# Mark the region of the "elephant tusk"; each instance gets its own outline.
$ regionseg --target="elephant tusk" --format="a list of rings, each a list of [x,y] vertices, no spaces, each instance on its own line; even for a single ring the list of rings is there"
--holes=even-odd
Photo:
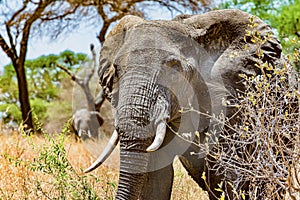
[[[102,118],[99,112],[97,111],[90,111],[91,116],[92,115],[96,115]]]
[[[91,138],[92,137],[91,132],[92,131],[88,130],[88,137]]]
[[[164,121],[163,121],[159,123],[156,130],[156,134],[153,142],[146,150],[148,152],[152,152],[157,150],[158,149],[159,149],[163,142],[165,137],[166,131],[166,125]]]
[[[81,129],[79,129],[78,134],[79,137],[83,136],[82,135],[83,130]]]
[[[87,173],[92,171],[101,165],[110,155],[118,143],[119,139],[119,137],[117,131],[115,130],[112,135],[107,145],[102,153],[97,159],[90,167],[85,170],[84,169],[84,173]]]

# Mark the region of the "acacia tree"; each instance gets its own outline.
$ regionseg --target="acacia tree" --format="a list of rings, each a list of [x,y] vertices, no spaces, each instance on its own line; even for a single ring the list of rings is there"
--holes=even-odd
[[[25,130],[29,133],[33,131],[33,124],[27,84],[26,76],[25,63],[29,40],[33,33],[38,33],[42,24],[49,24],[48,21],[59,21],[61,22],[59,27],[62,31],[69,23],[67,16],[70,16],[74,14],[79,7],[75,5],[72,5],[65,1],[49,0],[41,0],[37,1],[25,0],[22,2],[3,1],[0,5],[0,14],[5,26],[5,30],[1,30],[0,34],[0,45],[2,49],[10,59],[15,70],[18,83],[18,86],[20,107],[22,114],[22,118]],[[11,9],[16,7],[18,9]],[[1,33],[4,32],[4,35]]]
[[[183,13],[187,10],[195,13],[204,12],[209,9],[212,1],[210,0],[113,0],[115,1],[107,0],[70,0],[73,4],[80,5],[83,7],[88,15],[87,17],[93,22],[94,20],[99,21],[99,17],[102,23],[97,37],[101,45],[104,42],[106,34],[108,30],[112,23],[116,22],[124,16],[129,14],[138,16],[143,17],[147,17],[147,9],[156,5],[166,8],[171,12],[175,11],[179,13]],[[93,23],[97,25],[98,23]]]

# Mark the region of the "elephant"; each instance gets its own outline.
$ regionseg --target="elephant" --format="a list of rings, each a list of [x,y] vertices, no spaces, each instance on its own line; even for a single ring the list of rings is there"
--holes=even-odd
[[[98,140],[98,130],[102,125],[104,121],[100,114],[100,109],[105,99],[103,92],[103,89],[99,91],[95,98],[96,99],[92,98],[91,92],[89,87],[82,87],[86,95],[87,103],[87,108],[82,108],[78,110],[72,115],[71,126],[72,131],[80,138],[84,139],[82,140],[88,139]]]
[[[103,124],[103,120],[98,111],[90,111],[87,109],[83,108],[78,110],[73,114],[71,122],[71,127],[77,136],[78,136],[83,139],[92,138],[97,138],[98,136],[98,131],[99,127]]]
[[[245,90],[240,74],[257,75],[263,72],[254,65],[260,61],[275,65],[280,63],[282,49],[279,42],[268,25],[258,18],[236,9],[210,11],[204,14],[188,15],[180,15],[171,20],[147,20],[131,15],[123,17],[107,36],[100,53],[98,74],[106,98],[111,102],[113,109],[115,130],[109,143],[103,153],[85,172],[90,172],[102,164],[120,141],[120,174],[116,199],[130,200],[139,199],[170,199],[174,172],[172,165],[175,156],[177,156],[189,174],[203,189],[207,189],[210,199],[217,199],[221,195],[215,189],[224,177],[209,169],[210,161],[208,153],[212,148],[220,131],[224,131],[226,127],[212,117],[218,115],[229,118],[233,124],[238,122],[235,108],[227,107],[223,102],[228,101],[237,96],[239,91]],[[253,19],[253,30],[258,31],[264,42],[258,45],[246,35],[251,19]],[[207,137],[209,131],[214,131],[215,136]],[[205,171],[207,184],[201,177]],[[224,188],[231,198],[229,188]],[[202,145],[197,145],[195,141],[199,141]],[[240,186],[247,188],[247,184]],[[258,55],[260,49],[263,53]]]

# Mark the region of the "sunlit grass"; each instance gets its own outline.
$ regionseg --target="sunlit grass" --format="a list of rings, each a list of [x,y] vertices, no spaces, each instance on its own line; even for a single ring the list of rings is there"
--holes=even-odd
[[[9,135],[0,134],[0,200],[23,199],[114,199],[117,190],[118,172],[118,153],[113,154],[111,158],[106,165],[100,167],[91,173],[87,174],[82,173],[83,169],[88,167],[94,159],[86,149],[83,143],[77,141],[72,137],[65,137],[63,143],[60,144],[59,138],[47,138],[40,136],[24,137],[17,133]],[[171,199],[177,200],[200,199],[208,199],[206,194],[199,187],[189,176],[181,165],[178,160],[174,163],[175,169],[175,177],[172,196]],[[53,155],[53,151],[58,151],[62,160],[57,160]],[[63,160],[63,149],[65,150],[67,160]],[[50,163],[51,169],[42,165],[46,163]],[[88,192],[93,198],[85,196]],[[65,186],[62,182],[64,181],[69,185]],[[61,144],[65,148],[59,149]]]

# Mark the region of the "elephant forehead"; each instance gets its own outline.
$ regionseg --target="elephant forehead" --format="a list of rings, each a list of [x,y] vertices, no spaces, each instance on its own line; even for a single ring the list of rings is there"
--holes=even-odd
[[[131,30],[127,31],[124,39],[124,43],[119,51],[122,53],[130,51],[141,50],[145,48],[158,49],[177,54],[179,53],[181,48],[187,43],[186,40],[192,40],[188,36],[181,32],[171,29],[165,27],[149,26],[138,26]]]
[[[121,51],[116,57],[114,63],[115,64],[119,66],[123,66],[134,67],[136,66],[141,67],[160,67],[161,63],[169,57],[175,53],[168,51],[167,51],[160,49],[148,48],[144,48],[142,49],[138,49],[127,51]]]
[[[152,46],[160,46],[164,47],[165,45],[169,45],[173,43],[181,41],[181,39],[186,37],[186,36],[179,32],[178,32],[171,30],[166,30],[166,28],[158,27],[136,27],[126,33],[125,42],[128,41],[132,42],[138,45]]]

